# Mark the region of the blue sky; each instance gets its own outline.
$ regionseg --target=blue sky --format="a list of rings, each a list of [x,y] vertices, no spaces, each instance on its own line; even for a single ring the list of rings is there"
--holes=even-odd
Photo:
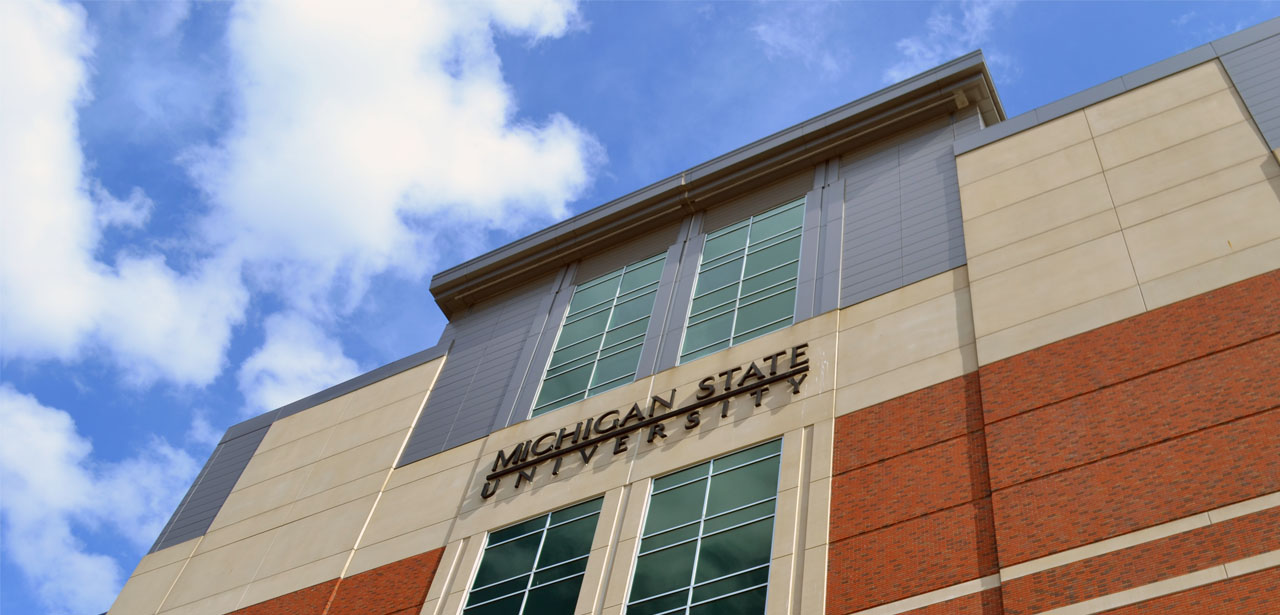
[[[0,2],[0,428],[6,439],[0,451],[0,612],[96,614],[106,610],[227,426],[434,344],[445,322],[427,291],[430,274],[977,48],[983,49],[1010,117],[1279,14],[1277,2],[1098,3],[926,2],[900,3],[649,2],[573,4],[570,0],[325,6],[312,2],[256,4],[162,2],[69,4],[7,0]]]

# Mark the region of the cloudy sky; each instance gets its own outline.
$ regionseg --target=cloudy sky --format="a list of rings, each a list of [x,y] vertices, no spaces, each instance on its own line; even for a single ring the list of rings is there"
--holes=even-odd
[[[106,610],[227,426],[434,344],[445,323],[426,289],[432,273],[970,51],[983,48],[1010,116],[1280,14],[1278,3],[832,3],[714,2],[574,4],[573,0],[340,3],[57,2],[0,0],[0,435],[0,612],[95,614]]]

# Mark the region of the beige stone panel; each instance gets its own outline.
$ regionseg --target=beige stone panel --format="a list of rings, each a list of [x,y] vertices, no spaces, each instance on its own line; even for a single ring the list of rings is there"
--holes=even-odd
[[[464,602],[466,598],[466,592],[458,592],[449,595],[446,599],[444,605],[439,612],[443,615],[455,615],[461,613]]]
[[[799,590],[792,583],[795,554],[789,554],[773,558],[770,563],[769,574],[769,581],[766,600],[766,612],[772,615],[779,615],[791,612],[793,593]]]
[[[835,396],[835,416],[841,416],[977,370],[978,363],[974,345],[967,345],[879,375],[837,390]]]
[[[898,311],[953,292],[969,286],[969,275],[966,267],[962,266],[925,279],[856,304],[839,311],[839,327],[841,331],[878,319]]]
[[[1263,244],[1234,252],[1229,255],[1144,283],[1141,288],[1150,310],[1273,270],[1280,266],[1280,240],[1273,240]]]
[[[1197,178],[1243,162],[1265,153],[1265,148],[1250,122],[1240,122],[1217,131],[1193,139],[1123,165],[1105,171],[1114,202],[1119,206]]]
[[[168,599],[160,612],[166,615],[223,615],[236,609],[245,587],[241,586],[181,605],[172,604]]]
[[[334,427],[332,436],[326,444],[323,455],[327,456],[351,449],[365,443],[411,427],[422,405],[422,400],[415,397],[409,397],[343,422]]]
[[[496,495],[488,500],[482,500],[479,495],[481,477],[476,477],[459,514],[451,539],[480,534],[603,495],[608,490],[626,484],[629,467],[620,454],[616,463],[604,463],[585,472],[578,472],[565,466],[558,477],[550,477],[551,465],[547,464],[538,470],[533,483],[525,483],[518,489],[514,488],[514,476],[504,477]],[[593,465],[603,456],[607,456],[609,451],[601,450],[593,461]]]
[[[623,606],[620,603],[615,605],[609,606],[604,607],[601,611],[601,615],[621,615]]]
[[[778,491],[782,492],[799,486],[807,464],[807,460],[804,447],[805,443],[804,429],[798,429],[784,434],[781,454]]]
[[[794,553],[797,541],[797,533],[800,527],[799,508],[800,489],[793,488],[778,493],[775,508],[773,539],[770,556],[776,558]]]
[[[218,549],[202,553],[197,552],[188,562],[186,568],[173,587],[165,601],[163,609],[187,604],[247,585],[253,577],[279,530],[264,532]],[[238,595],[228,606],[227,611],[233,610],[238,602]]]
[[[1280,237],[1280,178],[1264,183],[1259,183],[1152,220],[1124,230],[1139,281],[1144,282],[1171,274],[1180,270],[1232,254],[1240,250]]]
[[[221,506],[210,527],[212,531],[258,515],[293,503],[311,471],[311,466],[303,467],[232,492]],[[197,552],[207,550],[197,547]]]
[[[981,337],[1135,285],[1136,281],[1123,235],[1114,233],[975,281],[971,285],[974,324],[976,334]]]
[[[638,539],[630,539],[620,541],[614,555],[612,568],[606,585],[604,602],[606,609],[610,606],[623,604],[626,600],[630,585],[632,570],[635,561],[638,545]]]
[[[771,406],[768,394],[760,408],[753,408],[754,400],[748,396],[736,399],[730,408],[729,419],[721,419],[718,407],[705,409],[702,415],[702,425],[688,431],[678,424],[668,431],[669,438],[640,448],[632,472],[632,479],[658,477],[705,461],[712,458],[780,438],[785,434],[824,419],[831,418],[832,393],[828,392],[795,403],[785,403],[779,400],[785,393],[773,399],[775,405]]]
[[[1248,119],[1248,115],[1233,90],[1222,90],[1208,96],[1131,124],[1096,138],[1095,145],[1104,168],[1112,168],[1200,136]]]
[[[1114,210],[1109,207],[1102,211],[1085,218],[971,258],[968,263],[971,279],[977,281],[1006,270],[1119,231],[1120,226]]]
[[[136,567],[131,576],[135,576],[189,558],[202,538],[194,538],[145,555]]]
[[[577,423],[589,417],[597,416],[609,409],[620,409],[624,412],[635,402],[646,408],[649,400],[649,388],[651,379],[647,378],[605,392],[587,399],[515,424],[490,434],[485,443],[480,454],[481,460],[492,460],[498,450],[509,450],[514,445],[566,427],[572,430]]]
[[[1084,111],[1094,135],[1101,135],[1230,87],[1230,82],[1220,64],[1214,60],[1156,81],[1089,107]]]
[[[156,613],[170,588],[187,562],[183,559],[132,576],[122,589],[109,610],[107,615],[132,615]]]
[[[620,523],[620,516],[622,512],[624,492],[628,489],[624,486],[613,489],[605,493],[603,502],[591,545],[591,550],[607,547],[613,544],[614,535]]]
[[[368,543],[362,539],[361,546],[356,551],[346,572],[346,576],[350,576],[445,546],[452,519],[421,528],[377,543]]]
[[[1112,210],[1112,204],[1104,176],[1100,173],[963,222],[966,252],[969,259],[1035,236],[1101,212]]]
[[[1120,290],[1012,327],[1007,328],[977,340],[978,363],[984,365],[1121,320],[1143,312],[1145,308],[1141,291],[1135,286]]]
[[[1084,112],[1075,112],[995,142],[957,157],[958,182],[963,186],[984,178],[1087,140],[1091,137]]]
[[[653,391],[665,395],[673,388],[678,389],[678,401],[681,405],[692,401],[697,391],[697,384],[703,377],[716,374],[731,366],[742,366],[779,351],[788,350],[798,344],[806,343],[810,346],[806,351],[811,367],[803,395],[812,395],[830,389],[834,382],[835,338],[839,313],[832,311],[780,330],[664,371],[654,376]],[[784,361],[780,359],[780,369]]]
[[[956,291],[896,312],[862,325],[844,331],[841,335],[838,361],[840,366],[836,384],[843,387],[972,343],[974,336],[968,287]]]
[[[266,480],[306,466],[320,459],[326,444],[333,433],[333,428],[326,428],[280,445],[268,450],[260,450],[255,453],[236,482],[233,492],[262,482]]]
[[[482,438],[447,450],[415,462],[394,469],[387,485],[388,490],[402,486],[442,471],[461,465],[468,465],[474,463],[479,457],[486,440]]]
[[[828,549],[826,545],[806,549],[802,569],[803,575],[799,582],[801,586],[801,613],[825,613],[825,593],[826,585]]]
[[[824,420],[815,425],[813,431],[813,445],[811,449],[811,460],[809,472],[809,481],[814,482],[832,475],[834,440],[834,420]]]
[[[473,466],[464,464],[408,484],[383,492],[364,536],[364,541],[370,544],[378,542],[453,518],[457,512],[464,494],[473,475]]]
[[[1122,225],[1126,228],[1256,183],[1280,176],[1280,166],[1272,156],[1262,155],[1244,162],[1192,180],[1132,202],[1118,208],[1117,212]]]
[[[371,495],[291,523],[277,530],[275,540],[262,562],[256,578],[271,576],[290,569],[322,560],[334,555],[351,551],[374,503],[376,496]]]
[[[652,486],[652,481],[646,478],[635,481],[626,488],[627,496],[619,533],[619,540],[635,539],[640,536],[647,510],[648,501]]]
[[[208,531],[203,538],[198,551],[201,553],[214,550],[255,535],[271,530],[287,523],[293,519],[291,512],[292,504],[285,505],[258,515]]]
[[[588,555],[587,566],[583,578],[576,607],[573,612],[584,615],[592,613],[596,604],[602,593],[604,584],[604,575],[610,550],[606,547],[592,549]]]
[[[267,577],[256,579],[247,586],[239,603],[239,608],[243,608],[338,578],[341,574],[349,554],[344,552]]]
[[[384,379],[376,381],[347,395],[351,399],[343,412],[342,420],[349,420],[358,416],[415,395],[421,402],[432,386],[445,359],[442,357]]]
[[[440,600],[448,594],[462,557],[466,551],[467,541],[462,540],[449,543],[446,547],[427,593],[425,603],[421,614],[436,613],[442,604]]]
[[[804,547],[806,550],[829,543],[829,515],[831,491],[831,477],[811,482],[808,497]]]
[[[962,216],[966,220],[980,216],[1095,174],[1102,170],[1092,141],[1086,141],[985,178],[960,188]]]
[[[347,450],[324,458],[310,466],[311,472],[298,496],[300,498],[316,494],[379,471],[389,472],[395,462],[408,435],[409,429],[405,429]]]
[[[450,595],[460,594],[465,597],[466,592],[470,589],[471,584],[480,563],[486,541],[484,535],[471,536],[467,541],[456,572],[449,585]]]
[[[379,493],[385,481],[387,475],[386,471],[379,471],[310,496],[299,499],[290,510],[291,520],[301,519],[334,507],[353,501],[362,497]]]
[[[281,445],[326,429],[340,422],[342,413],[349,401],[348,397],[343,396],[317,405],[301,412],[275,421],[271,425],[255,453],[260,454]]]

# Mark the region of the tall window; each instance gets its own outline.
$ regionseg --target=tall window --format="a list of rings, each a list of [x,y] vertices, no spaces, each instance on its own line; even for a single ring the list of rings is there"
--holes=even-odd
[[[707,235],[705,242],[681,354],[681,362],[700,357],[741,342],[790,325],[794,316],[804,203],[803,199],[758,215]]]
[[[477,574],[467,599],[464,615],[517,615],[523,613],[534,615],[573,615],[577,602],[603,498],[598,498],[490,533]]]
[[[763,614],[765,609],[779,471],[781,440],[776,440],[656,479],[653,484],[626,613],[630,615],[686,614],[691,615],[735,614],[740,615]]]
[[[630,382],[635,375],[665,257],[660,254],[579,285],[575,290],[532,413],[534,417],[598,393]]]

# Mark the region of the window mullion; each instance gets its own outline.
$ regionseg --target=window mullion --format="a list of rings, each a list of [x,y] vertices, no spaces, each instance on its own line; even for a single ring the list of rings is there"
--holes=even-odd
[[[535,557],[533,566],[528,574],[528,579],[521,602],[519,613],[523,613],[533,585],[534,572],[538,569],[543,553],[543,549],[549,528],[551,515],[549,512],[545,517],[542,533],[540,537],[537,553]]]

